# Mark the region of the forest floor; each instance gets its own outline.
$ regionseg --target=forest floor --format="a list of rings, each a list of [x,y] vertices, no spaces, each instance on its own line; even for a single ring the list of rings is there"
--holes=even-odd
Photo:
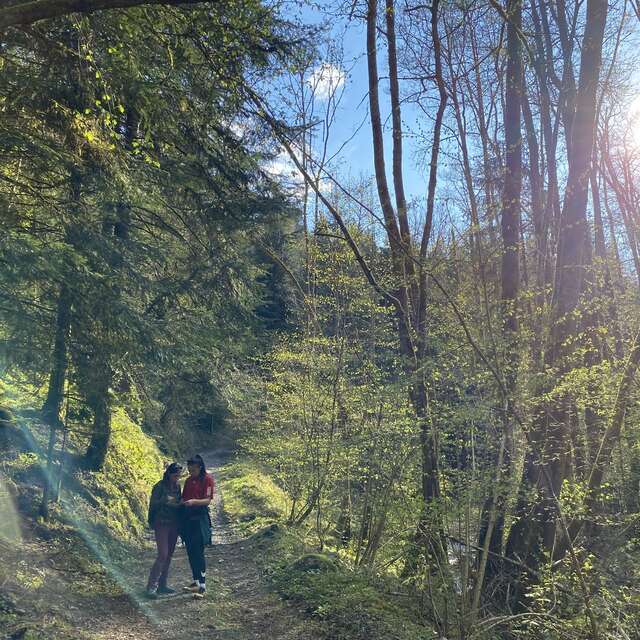
[[[37,603],[18,602],[23,617],[39,613],[40,624],[30,624],[0,636],[14,640],[47,637],[53,637],[43,632],[49,619],[56,618],[58,623],[63,622],[66,633],[60,637],[88,640],[176,640],[198,638],[210,640],[252,640],[258,638],[278,640],[315,640],[324,637],[320,626],[293,605],[284,601],[269,589],[255,559],[260,550],[251,539],[238,539],[225,519],[222,496],[216,492],[213,546],[206,548],[208,593],[204,600],[195,600],[192,595],[180,593],[180,589],[191,581],[186,552],[180,545],[176,550],[171,567],[170,585],[178,590],[178,594],[151,601],[144,598],[144,588],[149,569],[155,556],[152,539],[140,553],[121,560],[109,573],[110,589],[92,588],[92,575],[78,578],[86,581],[87,589],[64,589],[64,581],[51,580],[38,589]],[[204,456],[214,477],[222,460],[220,456],[210,453]],[[30,554],[32,560],[45,553],[34,544]]]

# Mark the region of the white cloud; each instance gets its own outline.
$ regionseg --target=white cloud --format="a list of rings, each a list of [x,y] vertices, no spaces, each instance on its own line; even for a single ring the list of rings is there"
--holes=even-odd
[[[274,178],[278,180],[293,195],[301,198],[304,193],[304,178],[297,168],[295,164],[286,151],[281,151],[277,156],[264,165],[264,169]],[[332,189],[332,185],[330,180],[326,178],[321,178],[319,182],[319,188],[322,193],[328,195]]]
[[[301,181],[302,177],[299,173],[294,163],[286,152],[284,150],[267,163],[265,167],[266,171],[274,177],[291,181],[292,180]]]
[[[240,140],[244,139],[245,135],[248,133],[249,129],[248,125],[243,122],[235,121],[230,124],[229,128],[234,135]]]
[[[334,93],[344,84],[346,77],[344,70],[337,66],[326,62],[320,65],[313,70],[307,79],[307,83],[311,89],[315,92],[315,96],[320,99],[327,99]]]

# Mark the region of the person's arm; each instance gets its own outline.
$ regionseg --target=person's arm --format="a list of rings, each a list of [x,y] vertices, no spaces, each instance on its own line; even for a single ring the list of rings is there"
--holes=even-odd
[[[183,504],[190,507],[195,506],[207,506],[211,503],[212,499],[213,498],[207,498],[197,499],[193,498],[195,499],[190,499],[185,501]]]
[[[150,500],[150,507],[157,508],[162,504],[162,487],[160,483],[157,483],[152,489]]]
[[[159,484],[155,484],[152,490],[150,498],[147,519],[149,527],[153,527],[156,513],[158,508],[160,505],[160,494],[161,488]]]

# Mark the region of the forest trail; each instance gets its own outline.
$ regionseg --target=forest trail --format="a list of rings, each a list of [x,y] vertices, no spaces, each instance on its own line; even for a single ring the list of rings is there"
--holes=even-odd
[[[205,600],[197,601],[189,594],[181,594],[152,601],[143,598],[143,587],[155,555],[151,544],[142,557],[131,559],[119,582],[124,592],[93,602],[89,601],[77,611],[78,629],[90,640],[165,640],[177,640],[197,638],[211,640],[253,640],[259,638],[278,640],[318,640],[323,637],[317,625],[268,589],[245,541],[236,538],[226,521],[223,509],[223,497],[217,489],[214,510],[213,545],[206,549],[208,593]],[[179,590],[190,581],[190,572],[185,548],[179,545],[173,558],[170,575],[170,585]],[[222,460],[220,454],[209,452],[203,455],[209,470],[215,476]]]

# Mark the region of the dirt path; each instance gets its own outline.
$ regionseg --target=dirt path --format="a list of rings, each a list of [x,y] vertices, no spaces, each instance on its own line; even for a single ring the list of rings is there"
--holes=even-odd
[[[269,591],[253,559],[242,541],[235,538],[224,518],[223,497],[218,493],[215,502],[215,517],[212,546],[206,549],[208,594],[204,601],[196,601],[188,594],[162,598],[156,601],[148,601],[142,595],[142,589],[154,557],[151,546],[142,558],[130,559],[127,571],[120,576],[119,585],[124,592],[96,602],[88,598],[85,606],[80,606],[74,618],[89,640],[139,639],[177,640],[197,638],[211,640],[252,640],[258,638],[273,640],[318,640],[323,637],[317,625]],[[184,547],[177,547],[172,564],[170,582],[177,590],[190,581],[190,572]],[[221,461],[220,455],[209,453],[204,456],[210,471],[215,475]]]

